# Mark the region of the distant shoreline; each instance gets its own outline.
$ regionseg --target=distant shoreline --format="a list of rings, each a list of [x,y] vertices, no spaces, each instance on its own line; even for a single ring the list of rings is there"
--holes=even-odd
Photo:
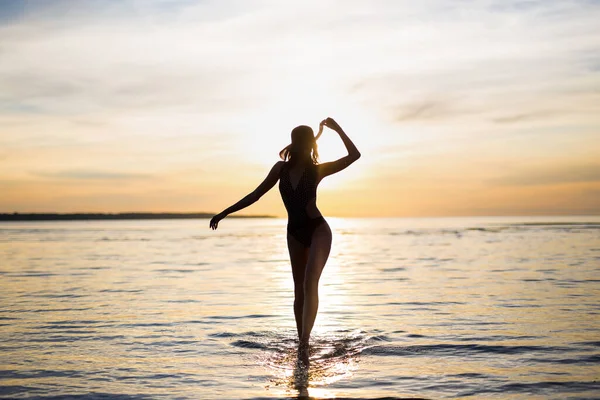
[[[0,221],[59,221],[82,220],[136,220],[159,219],[207,219],[212,217],[215,213],[152,213],[132,212],[130,213],[0,213]],[[267,215],[232,215],[228,218],[276,218],[275,216]]]

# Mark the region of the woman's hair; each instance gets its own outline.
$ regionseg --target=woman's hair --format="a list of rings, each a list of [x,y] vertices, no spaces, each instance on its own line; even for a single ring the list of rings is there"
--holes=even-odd
[[[282,160],[294,163],[304,154],[310,154],[310,158],[313,164],[318,164],[318,148],[312,128],[305,125],[300,125],[292,130],[291,135],[292,143],[280,151],[279,155]]]

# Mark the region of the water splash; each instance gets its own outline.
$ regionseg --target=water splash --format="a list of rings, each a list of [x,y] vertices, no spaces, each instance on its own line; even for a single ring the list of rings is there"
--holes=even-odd
[[[310,365],[308,369],[298,362],[297,355],[298,341],[296,336],[290,332],[250,332],[226,336],[235,338],[229,345],[252,351],[256,362],[264,368],[270,375],[266,388],[276,388],[288,394],[297,391],[300,396],[304,396],[310,389],[313,396],[318,392],[320,397],[327,394],[322,391],[328,386],[337,381],[351,377],[358,367],[360,353],[367,349],[386,340],[385,336],[358,330],[353,331],[339,331],[324,333],[312,337],[310,348]]]

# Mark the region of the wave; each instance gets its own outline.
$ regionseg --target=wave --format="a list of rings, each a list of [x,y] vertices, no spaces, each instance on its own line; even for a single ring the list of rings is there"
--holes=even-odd
[[[487,386],[480,387],[474,391],[468,391],[459,393],[461,397],[475,396],[493,393],[503,393],[501,394],[512,393],[538,395],[542,393],[552,393],[554,394],[564,392],[572,393],[577,392],[594,392],[598,393],[600,389],[600,383],[596,381],[544,381],[543,382],[521,383],[510,383],[493,387]]]
[[[453,236],[460,238],[466,235],[481,234],[495,234],[510,233],[528,231],[547,231],[578,232],[586,230],[600,230],[600,223],[594,222],[531,222],[533,223],[524,222],[522,223],[513,223],[493,225],[462,227],[453,229],[445,228],[404,229],[404,230],[387,232],[383,235],[394,236],[429,236],[433,235],[440,236]]]
[[[574,349],[568,347],[554,346],[516,345],[512,346],[504,345],[461,344],[460,344],[430,344],[432,345],[388,346],[376,345],[365,348],[362,352],[363,355],[380,356],[455,356],[462,357],[480,354],[492,354],[513,355],[533,353],[550,353],[574,351]]]

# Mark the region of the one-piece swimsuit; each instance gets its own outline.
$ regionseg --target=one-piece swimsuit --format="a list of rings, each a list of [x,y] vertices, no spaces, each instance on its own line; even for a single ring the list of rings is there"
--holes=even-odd
[[[279,190],[288,214],[288,219],[287,232],[306,247],[310,247],[314,230],[326,220],[321,216],[310,218],[307,212],[307,205],[316,200],[317,182],[317,165],[310,165],[306,166],[295,188],[292,185],[290,174],[291,167],[289,162],[285,162],[281,170],[280,175]]]

